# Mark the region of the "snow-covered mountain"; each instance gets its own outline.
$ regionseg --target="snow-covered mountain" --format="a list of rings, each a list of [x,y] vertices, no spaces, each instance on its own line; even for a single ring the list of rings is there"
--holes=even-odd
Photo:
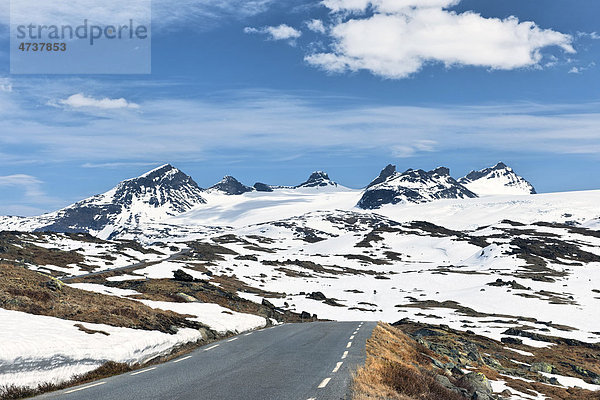
[[[507,218],[507,207],[517,204],[515,219],[520,220],[523,209],[527,209],[527,221],[546,221],[582,224],[593,218],[598,218],[598,212],[576,215],[570,211],[571,207],[553,206],[552,220],[539,214],[538,209],[548,209],[549,205],[540,203],[559,197],[542,195],[514,197],[510,195],[495,197],[491,202],[486,199],[476,199],[477,193],[451,177],[447,168],[441,167],[429,172],[410,169],[403,173],[396,172],[396,166],[388,165],[364,190],[347,188],[332,181],[325,172],[315,171],[304,183],[294,186],[277,186],[258,183],[250,188],[229,175],[209,189],[203,190],[187,175],[171,165],[164,165],[137,178],[124,181],[106,193],[89,198],[58,211],[36,217],[0,217],[0,230],[27,231],[86,232],[101,238],[126,238],[147,241],[162,240],[166,237],[199,231],[220,231],[228,227],[237,227],[288,218],[311,212],[339,210],[365,212],[373,210],[397,220],[408,221],[418,219],[438,222],[443,218],[449,226],[459,220],[464,222],[466,227],[471,227],[482,221],[493,223]],[[528,183],[503,164],[499,164],[493,168],[469,174],[472,185],[480,182],[495,183],[506,190],[515,190],[516,185],[503,187],[505,181]],[[578,201],[579,194],[569,201]],[[479,221],[473,221],[475,212]]]
[[[85,199],[58,211],[35,218],[36,230],[43,231],[68,232],[88,232],[107,237],[116,230],[135,228],[141,223],[160,219],[180,214],[190,210],[200,204],[204,204],[203,191],[192,178],[171,165],[167,164],[153,170],[136,178],[126,180],[120,183],[108,192]]]
[[[478,196],[451,177],[449,169],[444,167],[440,167],[428,172],[423,170],[414,170],[410,169],[403,173],[398,173],[394,165],[388,165],[373,182],[369,184],[358,204],[359,209],[376,209],[387,204],[410,203],[422,203],[442,199],[474,198]]]
[[[306,181],[298,185],[294,186],[282,186],[270,185],[263,183],[259,182],[255,183],[253,187],[256,191],[261,192],[272,192],[279,189],[291,189],[314,188],[319,188],[338,187],[338,184],[330,179],[327,173],[322,171],[314,171],[309,177]]]
[[[513,169],[509,167],[504,163],[500,162],[493,167],[471,172],[466,176],[457,181],[478,196],[497,195],[523,195],[536,194],[534,187],[526,180],[522,177],[516,174]]]
[[[304,188],[327,187],[329,186],[336,187],[339,185],[333,181],[329,178],[328,174],[322,171],[316,171],[311,174],[308,180],[297,186],[294,188]]]
[[[231,176],[225,176],[220,182],[214,185],[207,190],[220,192],[227,195],[240,195],[254,190],[254,188],[245,185],[240,182],[235,178]]]

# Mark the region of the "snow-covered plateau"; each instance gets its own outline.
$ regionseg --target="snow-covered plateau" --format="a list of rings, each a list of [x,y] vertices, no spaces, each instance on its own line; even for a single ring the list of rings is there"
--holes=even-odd
[[[224,307],[213,304],[172,302],[142,299],[139,282],[172,278],[178,269],[195,278],[235,292],[239,297],[260,304],[266,298],[278,312],[308,312],[324,319],[397,321],[406,318],[453,328],[500,340],[510,328],[527,328],[527,332],[594,343],[600,342],[598,311],[600,298],[600,191],[536,194],[532,185],[502,163],[455,180],[446,168],[399,173],[390,165],[365,189],[349,189],[334,182],[323,172],[314,173],[303,185],[283,187],[260,184],[245,186],[230,176],[206,191],[178,169],[167,165],[124,183],[106,194],[88,199],[56,212],[33,218],[0,217],[0,229],[20,232],[10,246],[36,246],[80,255],[71,262],[39,265],[34,260],[20,261],[26,267],[62,278],[110,270],[110,276],[94,275],[93,281],[74,283],[72,287],[137,300],[151,307],[186,314],[220,332],[255,329],[265,324],[265,318],[243,313],[222,313]],[[196,340],[198,333],[185,329],[174,335],[106,326],[94,328],[112,333],[108,336],[88,335],[75,329],[72,321],[2,310],[0,383],[30,384],[63,378],[98,365],[103,360],[139,362],[175,344]],[[47,372],[19,370],[35,359],[46,362]],[[524,345],[549,348],[553,343],[522,337]],[[52,371],[52,357],[87,361],[61,365]],[[86,232],[85,239],[71,232]]]

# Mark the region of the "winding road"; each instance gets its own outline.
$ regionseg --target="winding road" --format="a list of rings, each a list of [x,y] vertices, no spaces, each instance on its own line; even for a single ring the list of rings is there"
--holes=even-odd
[[[170,362],[57,392],[35,397],[39,399],[91,400],[221,400],[331,400],[350,399],[351,373],[365,362],[365,344],[375,326],[376,322],[316,322],[303,324],[286,324],[244,334],[207,345]]]

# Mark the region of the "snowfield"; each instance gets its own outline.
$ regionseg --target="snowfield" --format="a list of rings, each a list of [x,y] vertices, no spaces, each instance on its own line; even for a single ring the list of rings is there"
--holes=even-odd
[[[159,193],[160,211],[154,219],[147,203],[135,200],[104,229],[90,233],[112,240],[95,242],[61,234],[22,236],[22,243],[81,254],[85,262],[63,266],[29,264],[30,268],[66,276],[136,266],[128,270],[113,271],[106,280],[71,285],[84,290],[128,298],[139,293],[127,288],[134,281],[172,278],[174,271],[181,270],[196,279],[208,282],[218,288],[230,284],[238,296],[260,304],[265,299],[279,310],[317,314],[319,318],[337,320],[380,320],[393,323],[405,318],[431,324],[440,324],[500,340],[510,328],[526,327],[529,333],[600,343],[597,317],[600,298],[600,191],[575,192],[531,195],[524,192],[534,189],[528,182],[503,173],[490,182],[498,168],[482,178],[476,172],[467,186],[474,192],[503,194],[474,198],[438,200],[419,204],[404,202],[367,211],[356,207],[364,192],[329,183],[323,187],[273,188],[271,192],[259,192],[243,185],[244,194],[231,196],[214,189],[203,191],[193,184],[179,197],[176,205],[168,203],[170,188],[140,189],[142,198]],[[72,326],[76,322],[0,310],[0,383],[26,385],[59,380],[93,369],[108,360],[131,363],[141,362],[168,351],[175,345],[201,339],[200,332],[183,328],[175,335],[89,324],[85,327],[110,333],[89,335]],[[211,303],[185,303],[139,300],[150,307],[190,315],[190,319],[204,323],[217,332],[241,332],[265,326],[266,318],[236,312]],[[0,218],[0,226],[5,229],[33,230],[47,222],[48,215],[36,219]],[[551,342],[520,337],[525,345],[542,348],[554,346]],[[177,184],[190,182],[182,174],[170,171],[165,179],[149,174],[156,182],[177,177]],[[96,199],[98,208],[116,194],[111,192]],[[144,216],[133,225],[123,220],[134,215]],[[143,248],[138,248],[117,240],[135,240]],[[557,377],[569,386],[580,382]],[[503,388],[502,380],[493,384]]]
[[[120,328],[99,324],[82,323],[86,328],[105,332],[109,334],[87,334],[74,326],[78,322],[0,309],[0,320],[2,320],[0,350],[0,385],[35,386],[44,382],[60,383],[70,379],[75,375],[91,371],[108,361],[122,362],[130,364],[141,363],[158,356],[167,354],[176,346],[203,339],[201,332],[193,329],[180,329],[177,334],[171,335],[159,332]]]

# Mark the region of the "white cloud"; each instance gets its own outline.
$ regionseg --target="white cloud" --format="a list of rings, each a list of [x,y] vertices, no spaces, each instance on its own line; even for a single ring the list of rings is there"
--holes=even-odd
[[[50,108],[40,108],[34,113],[18,113],[0,118],[0,148],[11,148],[11,159],[0,157],[5,165],[23,162],[74,162],[90,166],[127,162],[139,163],[160,160],[190,160],[224,158],[240,154],[269,154],[280,158],[313,151],[338,151],[359,154],[369,151],[405,157],[416,156],[425,153],[463,150],[512,153],[522,151],[550,154],[582,154],[597,155],[600,151],[600,108],[597,103],[579,106],[516,104],[498,106],[415,107],[397,106],[371,106],[358,102],[348,105],[351,99],[344,100],[345,106],[322,108],[322,97],[296,97],[272,91],[227,92],[227,100],[214,102],[215,96],[205,99],[145,99],[138,111],[131,113],[59,113]]]
[[[314,32],[321,33],[323,34],[326,33],[326,29],[324,24],[322,20],[317,19],[313,19],[311,20],[306,22],[308,29]]]
[[[17,188],[25,190],[25,197],[28,202],[42,202],[46,200],[46,197],[41,188],[42,182],[33,176],[22,174],[14,174],[16,175],[0,176],[0,187],[7,188]]]
[[[13,88],[12,86],[12,82],[7,78],[0,78],[0,91],[3,92],[12,92]]]
[[[571,36],[548,29],[542,29],[533,22],[520,22],[515,16],[504,19],[486,18],[474,12],[457,13],[446,8],[458,4],[460,0],[326,0],[322,3],[334,13],[351,13],[350,17],[333,15],[335,23],[329,34],[332,41],[332,51],[307,55],[305,59],[310,64],[331,72],[340,72],[366,70],[383,77],[397,79],[405,78],[417,72],[427,63],[442,63],[448,67],[456,65],[475,66],[503,70],[509,70],[525,67],[539,66],[543,58],[541,49],[551,46],[558,46],[568,53],[574,53]]]
[[[434,152],[437,142],[432,140],[417,140],[413,142],[406,144],[406,143],[399,145],[393,145],[391,148],[392,155],[396,158],[408,158],[413,157],[421,153],[428,152]]]
[[[595,67],[596,66],[596,62],[592,62],[585,66],[575,66],[571,68],[568,72],[570,74],[581,74],[586,71]]]
[[[377,11],[385,13],[393,13],[409,9],[420,8],[448,8],[457,4],[462,0],[323,0],[322,3],[333,12],[359,12],[364,11],[370,6]]]
[[[0,191],[5,192],[16,191],[18,195],[9,197],[19,197],[19,204],[4,204],[0,205],[0,215],[13,215],[26,216],[39,215],[44,211],[41,207],[48,206],[51,208],[58,206],[62,206],[63,202],[46,194],[42,188],[43,182],[34,176],[23,174],[13,174],[15,175],[0,176]]]
[[[589,32],[577,32],[577,36],[581,38],[588,38],[594,40],[600,40],[600,34],[599,34],[596,32],[587,33]]]
[[[81,93],[70,95],[67,99],[60,100],[56,103],[73,108],[94,108],[106,110],[125,109],[137,109],[140,107],[138,104],[129,102],[123,98],[114,99],[106,98],[98,99],[87,96]]]
[[[276,0],[180,0],[174,3],[170,0],[129,0],[125,2],[118,0],[103,0],[101,8],[96,0],[77,0],[58,2],[54,1],[12,0],[17,7],[13,7],[13,16],[37,21],[41,24],[56,24],[62,21],[80,22],[83,15],[90,21],[97,21],[107,24],[122,20],[127,21],[131,18],[145,20],[149,16],[151,10],[153,32],[160,30],[202,30],[209,29],[228,19],[243,19],[265,12]],[[7,25],[9,18],[9,1],[0,3],[0,24]],[[18,7],[18,4],[35,3],[34,7]]]
[[[110,168],[118,168],[134,166],[151,166],[160,165],[160,162],[112,162],[108,163],[86,163],[82,164],[82,168],[103,168],[101,169]]]
[[[278,26],[268,26],[260,28],[246,27],[244,30],[245,33],[252,33],[263,34],[267,35],[270,40],[294,40],[301,37],[302,33],[294,28],[285,24],[282,24]]]
[[[200,29],[210,28],[224,19],[242,19],[265,12],[276,0],[181,0],[174,4],[171,0],[154,0],[152,5],[153,19],[153,25],[160,27],[165,27],[168,29],[187,29],[191,28]],[[200,24],[196,23],[192,24],[193,21],[204,21]],[[190,21],[190,25],[183,24]]]

